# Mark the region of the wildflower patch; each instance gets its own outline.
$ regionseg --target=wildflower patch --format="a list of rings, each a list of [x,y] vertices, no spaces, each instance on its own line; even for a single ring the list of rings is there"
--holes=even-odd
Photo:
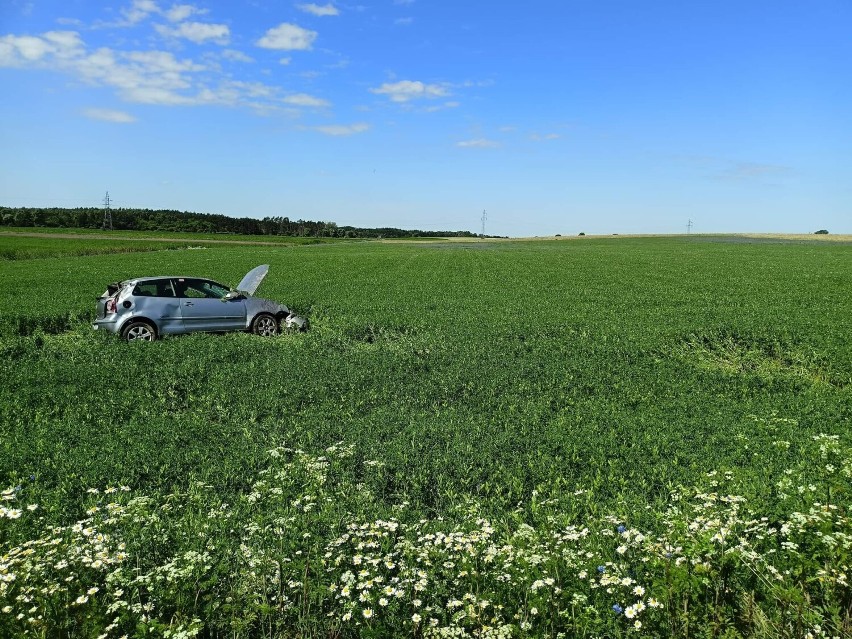
[[[733,478],[711,474],[701,487],[681,489],[671,495],[671,505],[652,529],[633,528],[627,519],[606,515],[573,522],[556,502],[542,506],[535,521],[494,521],[483,515],[481,505],[469,500],[457,504],[445,517],[417,519],[403,502],[388,519],[367,520],[350,510],[368,497],[363,486],[348,483],[355,448],[340,442],[318,456],[290,447],[275,447],[250,489],[232,503],[222,503],[201,484],[187,494],[135,495],[127,487],[88,490],[87,517],[69,526],[51,526],[16,486],[3,491],[0,531],[6,541],[0,563],[0,637],[36,634],[61,628],[91,636],[192,636],[199,632],[250,637],[262,632],[383,636],[465,637],[616,636],[690,636],[697,629],[715,628],[757,637],[770,628],[773,636],[846,636],[852,627],[848,605],[852,600],[852,517],[852,454],[834,436],[818,435],[802,457],[826,462],[818,470],[786,472],[779,480],[783,515],[769,518],[727,489],[736,487]],[[814,491],[790,490],[801,480],[813,483]]]

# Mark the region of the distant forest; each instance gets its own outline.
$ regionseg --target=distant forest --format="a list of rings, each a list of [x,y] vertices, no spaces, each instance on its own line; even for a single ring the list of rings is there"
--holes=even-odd
[[[111,209],[113,229],[125,230],[272,235],[309,237],[372,238],[436,237],[476,237],[471,231],[435,231],[407,230],[395,228],[361,228],[349,226],[339,226],[333,222],[318,222],[299,219],[294,221],[287,217],[235,218],[224,215],[164,210],[118,208]],[[0,207],[0,225],[20,227],[47,227],[96,229],[103,228],[104,208],[20,208]]]

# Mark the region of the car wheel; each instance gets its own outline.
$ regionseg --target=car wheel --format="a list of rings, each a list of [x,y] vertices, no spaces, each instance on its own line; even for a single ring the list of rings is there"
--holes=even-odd
[[[265,337],[269,337],[278,334],[279,328],[276,318],[271,315],[263,313],[257,316],[254,320],[252,326],[252,332],[257,335]]]
[[[123,328],[121,334],[123,339],[127,341],[154,341],[157,337],[155,329],[149,323],[141,321],[131,321]]]

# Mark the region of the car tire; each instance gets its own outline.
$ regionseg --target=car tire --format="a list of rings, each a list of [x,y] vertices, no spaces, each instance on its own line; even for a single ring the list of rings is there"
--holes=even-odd
[[[252,332],[256,335],[266,337],[270,337],[279,334],[279,325],[277,319],[272,315],[266,313],[262,313],[255,317],[252,324]]]
[[[144,321],[130,321],[122,329],[121,334],[122,338],[127,341],[153,341],[157,339],[156,329],[148,322]]]

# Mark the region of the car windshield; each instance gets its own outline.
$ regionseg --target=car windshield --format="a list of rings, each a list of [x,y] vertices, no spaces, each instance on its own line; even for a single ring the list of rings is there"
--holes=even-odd
[[[178,278],[174,283],[176,292],[178,297],[189,298],[203,298],[222,299],[230,292],[229,288],[212,281],[187,278]]]

